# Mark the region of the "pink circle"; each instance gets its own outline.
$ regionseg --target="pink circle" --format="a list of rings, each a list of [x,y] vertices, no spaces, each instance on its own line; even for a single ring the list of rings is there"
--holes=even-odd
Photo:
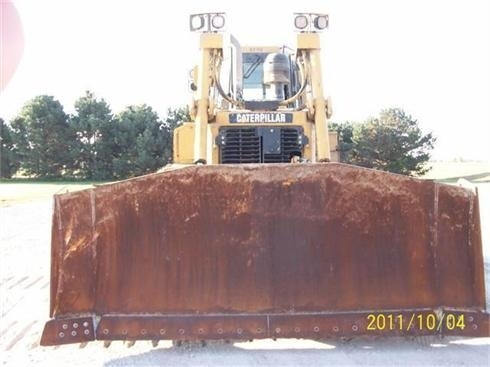
[[[12,2],[8,0],[1,0],[0,3],[0,35],[0,39],[2,46],[0,49],[0,58],[1,62],[0,71],[0,91],[4,89],[12,77],[21,59],[24,47],[24,38],[21,20],[17,10]]]

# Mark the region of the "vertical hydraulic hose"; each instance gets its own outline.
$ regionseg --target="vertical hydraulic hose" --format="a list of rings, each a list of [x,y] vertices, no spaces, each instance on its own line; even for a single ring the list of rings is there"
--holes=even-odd
[[[207,135],[208,113],[209,99],[210,77],[210,68],[211,50],[207,48],[201,48],[201,62],[199,66],[198,79],[198,88],[197,92],[198,96],[196,117],[194,122],[195,126],[194,151],[194,160],[195,162],[201,159],[205,160],[207,156]]]
[[[320,53],[320,49],[310,49],[308,53],[309,54],[311,83],[315,113],[314,121],[315,123],[316,147],[317,153],[317,161],[330,160],[330,148],[328,126],[326,114],[325,100],[323,92]]]

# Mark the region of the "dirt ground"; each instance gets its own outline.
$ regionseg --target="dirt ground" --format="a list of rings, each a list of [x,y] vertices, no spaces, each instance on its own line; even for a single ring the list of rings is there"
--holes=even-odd
[[[56,347],[39,347],[39,341],[44,323],[48,318],[49,300],[49,285],[50,233],[52,205],[50,195],[61,190],[68,190],[81,187],[41,187],[41,194],[31,186],[16,187],[0,183],[0,292],[1,301],[0,336],[0,360],[3,366],[52,366],[56,365],[85,366],[299,366],[336,365],[340,366],[395,365],[445,366],[452,365],[475,366],[490,366],[490,338],[441,338],[425,337],[412,339],[402,338],[381,338],[319,341],[307,340],[261,340],[242,343],[213,343],[206,346],[188,345],[176,347],[169,342],[162,342],[155,348],[148,342],[138,342],[130,349],[121,342],[115,342],[106,350],[100,341],[90,343],[82,348],[79,344]],[[489,303],[490,264],[490,182],[478,182],[480,196],[483,233],[487,290],[487,308]]]

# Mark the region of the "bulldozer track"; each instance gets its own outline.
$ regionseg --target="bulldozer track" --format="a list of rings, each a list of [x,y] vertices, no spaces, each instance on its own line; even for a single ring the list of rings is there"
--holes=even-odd
[[[12,289],[21,284],[26,280],[29,278],[26,276],[24,277],[23,277],[15,283],[10,286],[9,289]]]
[[[28,289],[44,278],[45,277],[41,276],[37,278],[24,287],[24,289]],[[49,280],[46,284],[46,286],[49,285]],[[42,286],[41,289],[43,288]]]
[[[17,348],[31,350],[39,347],[39,341],[42,329],[42,325],[39,321],[42,316],[43,311],[47,310],[48,297],[46,287],[50,284],[47,275],[38,275],[34,276],[10,276],[1,280],[1,311],[0,334],[0,350],[5,351],[9,351],[17,349]]]
[[[15,320],[10,323],[9,324],[5,329],[1,330],[0,331],[0,337],[1,337],[6,334],[7,330],[10,330],[16,323],[17,325],[17,320]]]
[[[32,321],[26,325],[9,343],[6,347],[5,350],[8,351],[12,349],[19,341],[26,337],[26,336],[28,332],[37,322],[38,321]]]
[[[0,268],[0,353],[18,353],[15,351],[25,351],[39,349],[39,342],[42,330],[42,321],[49,309],[49,250],[47,244],[49,240],[49,213],[51,204],[50,200],[44,200],[10,206],[1,208],[2,224],[0,230],[0,249],[1,253]],[[33,218],[28,220],[27,226],[22,214],[27,212],[35,214]],[[46,218],[40,218],[37,225],[35,217],[41,213],[47,213]]]

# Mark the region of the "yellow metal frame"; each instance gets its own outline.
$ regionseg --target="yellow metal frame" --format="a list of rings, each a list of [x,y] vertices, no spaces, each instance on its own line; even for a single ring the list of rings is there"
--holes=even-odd
[[[197,88],[194,93],[191,105],[191,115],[194,121],[185,123],[174,131],[174,163],[191,164],[203,159],[209,164],[219,164],[219,147],[214,143],[221,127],[230,125],[229,114],[233,112],[249,112],[251,111],[221,110],[215,106],[212,90],[215,86],[213,58],[223,54],[223,35],[216,33],[202,33],[200,40],[201,62],[192,72],[193,81]],[[304,148],[303,157],[313,162],[320,161],[338,161],[338,150],[337,133],[329,132],[327,118],[331,112],[330,101],[326,100],[323,93],[320,51],[320,41],[318,33],[302,33],[297,35],[297,50],[296,55],[301,55],[303,60],[309,70],[308,77],[311,93],[310,98],[305,98],[306,108],[300,111],[294,111],[282,109],[276,112],[293,113],[293,122],[286,124],[272,124],[276,126],[301,126],[309,142]],[[280,47],[243,47],[241,51],[277,52]],[[271,124],[235,123],[234,126],[268,126]]]

